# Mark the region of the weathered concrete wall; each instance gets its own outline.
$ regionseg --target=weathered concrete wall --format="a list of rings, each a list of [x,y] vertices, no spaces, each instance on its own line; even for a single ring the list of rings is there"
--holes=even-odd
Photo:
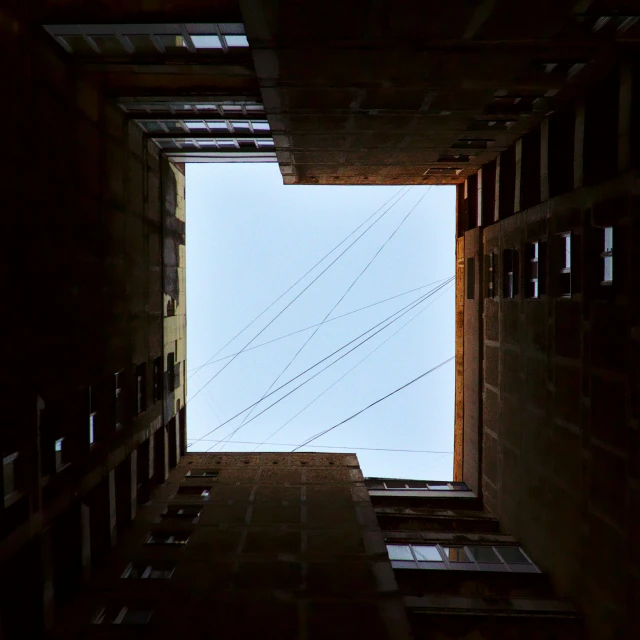
[[[152,502],[141,510],[134,529],[101,573],[95,575],[88,588],[61,619],[56,638],[100,637],[110,629],[87,625],[98,607],[108,603],[154,610],[144,631],[157,638],[173,637],[178,633],[202,638],[214,631],[237,639],[263,635],[285,639],[352,638],[355,632],[377,639],[409,637],[407,619],[387,557],[383,539],[355,455],[339,454],[186,454],[165,485],[154,494]],[[119,578],[131,561],[166,562],[176,570],[170,579],[126,580]],[[143,545],[149,531],[188,531],[189,542],[181,548]],[[166,508],[181,504],[199,507],[198,520],[161,517]],[[198,496],[175,496],[178,489],[191,485],[209,485],[211,493],[207,501]],[[186,472],[199,469],[218,470],[216,479],[185,477]]]
[[[96,563],[110,550],[135,514],[138,492],[154,481],[154,456],[162,454],[147,442],[163,424],[163,403],[154,390],[154,359],[163,357],[162,193],[165,186],[157,151],[103,94],[100,78],[85,75],[62,58],[57,46],[38,27],[0,16],[0,66],[8,97],[0,106],[5,128],[5,159],[2,176],[6,249],[2,281],[8,306],[3,325],[5,362],[1,388],[5,414],[0,431],[1,456],[17,453],[14,489],[0,505],[1,629],[9,639],[18,631],[37,637],[52,623],[56,606],[69,597]],[[90,412],[94,414],[94,443],[90,444]],[[144,368],[140,390],[144,401],[138,406],[138,377]],[[56,460],[55,442],[62,438],[62,451]],[[121,390],[116,399],[116,372]]]
[[[639,417],[640,299],[636,276],[640,271],[637,247],[640,240],[637,212],[640,195],[637,165],[631,150],[637,147],[638,135],[630,115],[638,108],[638,73],[635,65],[623,61],[596,87],[587,93],[570,109],[546,118],[536,135],[516,146],[513,211],[482,229],[485,257],[495,251],[498,268],[495,280],[498,290],[492,298],[483,289],[483,394],[478,400],[464,388],[465,442],[469,404],[482,411],[482,492],[485,504],[499,519],[503,529],[517,537],[539,566],[549,574],[559,594],[571,597],[585,614],[589,637],[600,640],[637,636],[640,631],[637,539],[638,531]],[[540,273],[547,287],[536,300],[528,294],[528,243],[541,241]],[[572,233],[571,294],[563,296],[559,239],[562,233]],[[614,228],[614,283],[603,287],[603,226]],[[513,298],[504,296],[504,250],[515,250],[519,259],[516,271],[518,290]],[[467,340],[476,336],[475,315],[464,310],[464,349],[467,362]],[[504,174],[496,177],[496,194]]]

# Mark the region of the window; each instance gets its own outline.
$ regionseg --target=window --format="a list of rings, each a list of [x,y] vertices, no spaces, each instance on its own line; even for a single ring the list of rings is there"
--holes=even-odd
[[[162,357],[154,358],[153,369],[153,401],[155,402],[162,401],[163,375]]]
[[[146,390],[147,386],[146,369],[146,363],[142,363],[136,366],[136,381],[137,391],[136,395],[137,399],[137,414],[140,414],[147,410],[147,395]]]
[[[181,363],[177,362],[179,363],[175,363],[174,370],[174,390],[180,387],[181,385],[181,374],[180,376],[181,368]]]
[[[175,387],[175,356],[174,352],[170,352],[167,356],[167,390],[169,393],[173,391]]]
[[[65,464],[64,437],[56,439],[54,444],[55,458],[55,463],[56,471],[59,471]]]
[[[88,423],[89,431],[89,444],[92,445],[95,443],[96,429],[96,421],[97,411],[93,411],[92,392],[92,387],[87,387],[87,397],[89,416],[88,414],[89,425]]]
[[[154,532],[149,534],[145,542],[148,545],[186,545],[189,539],[189,533],[180,531],[181,532]]]
[[[572,291],[571,282],[571,260],[572,238],[571,233],[559,235],[559,286],[558,291],[560,296],[567,297],[571,296]]]
[[[174,518],[195,519],[199,517],[201,512],[201,507],[199,506],[183,505],[178,506],[169,506],[162,514],[162,518]]]
[[[385,480],[379,488],[389,490],[416,490],[447,491],[469,491],[467,485],[463,482],[422,481],[400,480]],[[374,487],[369,488],[374,489]]]
[[[114,374],[115,389],[115,424],[116,428],[122,427],[124,422],[124,401],[122,383],[123,372],[121,371]]]
[[[508,249],[503,251],[503,298],[514,298],[518,292],[518,267],[517,252],[513,249]]]
[[[150,54],[161,55],[167,53],[185,52],[185,56],[199,51],[216,49],[225,52],[235,48],[245,48],[249,46],[243,24],[239,23],[217,23],[157,24],[51,24],[44,27],[65,51],[71,54],[78,54],[90,56],[124,56],[138,54]]]
[[[184,495],[199,496],[208,500],[211,488],[207,486],[187,485],[181,485],[178,489],[178,495]]]
[[[152,610],[144,609],[137,609],[125,606],[109,606],[101,608],[97,613],[92,621],[93,624],[147,624],[152,614]]]
[[[175,570],[175,566],[165,564],[163,565],[153,565],[138,562],[129,564],[120,578],[127,579],[170,579]]]
[[[192,477],[213,478],[218,478],[218,470],[210,469],[192,469],[187,472],[186,477]]]
[[[533,573],[539,573],[538,569],[518,546],[493,546],[487,545],[461,546],[442,546],[438,544],[427,545],[419,544],[387,544],[387,550],[393,569],[422,569],[506,572]]]
[[[167,303],[166,312],[166,316],[169,317],[175,316],[175,311],[176,301],[172,298],[171,297]]]
[[[485,271],[486,293],[486,298],[493,298],[496,296],[495,277],[495,251],[485,255]]]
[[[468,257],[466,263],[466,299],[474,299],[475,287],[475,261],[473,257]]]
[[[535,242],[527,244],[527,281],[526,285],[527,289],[526,294],[528,298],[538,298],[540,294],[539,285],[539,281],[540,251],[539,242]]]
[[[600,256],[603,260],[602,275],[601,284],[605,286],[611,285],[613,282],[613,227],[604,227],[604,249]]]
[[[17,467],[19,455],[18,451],[4,457],[3,458],[3,486],[4,488],[3,493],[5,498],[7,497],[17,490]]]

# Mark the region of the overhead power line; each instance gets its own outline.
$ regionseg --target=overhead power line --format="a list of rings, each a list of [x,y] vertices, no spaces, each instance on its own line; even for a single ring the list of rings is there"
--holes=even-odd
[[[439,299],[446,291],[445,288],[439,296],[413,316],[398,329],[378,345],[350,369],[300,410],[291,418],[272,433],[257,447],[253,450],[255,451],[262,445],[267,444],[272,437],[273,437],[325,394],[334,387],[359,366],[401,331],[409,324],[423,313]]]
[[[248,342],[244,345],[240,352],[234,356],[203,385],[196,392],[188,401],[193,401],[201,392],[205,388],[241,354],[248,347],[285,311],[299,298],[334,264],[376,224],[409,192],[407,190],[396,202],[387,209],[368,227],[341,253],[326,267],[273,318]]]
[[[319,371],[279,398],[245,423],[236,428],[225,437],[230,438],[234,436],[243,425],[253,421],[296,391],[342,359],[371,339],[376,335],[385,329],[426,299],[428,295],[422,300],[418,301],[396,318],[390,321],[384,326],[345,353],[340,356],[335,360],[324,367]],[[277,390],[270,393],[269,395],[273,395]]]
[[[419,450],[415,449],[403,449],[381,448],[364,447],[342,446],[314,445],[317,448],[340,449],[346,452],[359,450],[366,451],[404,452],[411,453],[443,454],[448,455],[453,455],[452,451]],[[260,444],[265,444],[256,442],[248,441],[224,440],[224,442],[231,444],[247,444],[251,445]],[[223,442],[223,440],[207,439],[198,439],[197,441],[217,443]],[[296,446],[294,443],[271,443],[272,446]]]
[[[313,332],[300,347],[274,380],[267,389],[258,403],[259,404],[280,379],[319,331],[322,326],[361,278],[392,239],[404,224],[411,214],[417,208],[431,188],[430,186],[426,191],[404,217],[389,236],[378,249],[366,265],[355,278],[336,302]],[[255,405],[244,417],[241,424],[235,432],[239,431],[249,420],[254,410],[259,405]],[[221,450],[225,447],[223,443]]]
[[[304,441],[302,444],[296,446],[292,451],[293,452],[301,448],[309,445],[310,443],[349,421],[376,405],[414,383],[453,360],[454,360],[455,356],[452,357],[444,361],[388,394],[372,403],[371,404],[342,421]]]
[[[271,396],[305,374],[324,362],[381,325],[388,321],[388,324],[383,327],[334,361],[306,380],[303,384],[305,384],[341,359],[363,344],[391,324],[407,313],[413,308],[436,293],[454,279],[451,278],[429,292],[420,297],[389,316],[369,329],[339,348],[334,351],[269,393],[267,397]],[[259,402],[255,402],[222,423],[203,436],[206,437],[250,409]],[[275,404],[289,395],[303,385],[299,385],[276,402]],[[252,419],[253,421],[273,405],[270,406]],[[396,314],[399,317],[391,320]]]
[[[236,352],[208,362],[192,369],[187,371],[195,373],[205,367],[241,354],[276,342],[316,327],[323,323],[317,323],[262,343],[250,347],[241,352]],[[448,278],[438,280],[373,303],[327,320],[325,324],[335,321],[356,313],[362,311],[425,288],[441,283]]]
[[[199,370],[205,366],[212,363],[211,361],[247,329],[268,311],[290,291],[298,284],[328,257],[351,237],[355,233],[378,213],[382,209],[398,195],[403,190],[400,189],[370,216],[359,225],[337,245],[336,245],[307,271],[276,299],[228,341],[212,356],[203,364],[195,368],[193,375]]]

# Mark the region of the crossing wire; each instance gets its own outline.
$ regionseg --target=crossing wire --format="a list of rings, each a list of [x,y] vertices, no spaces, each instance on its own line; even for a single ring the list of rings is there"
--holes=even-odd
[[[419,450],[415,449],[402,449],[382,448],[364,447],[342,446],[314,445],[319,448],[338,449],[348,452],[352,450],[373,451],[398,452],[419,453],[436,454],[453,455],[452,451]],[[251,441],[246,441],[226,440],[223,442],[227,442],[231,444],[250,444],[248,445],[265,444]],[[297,446],[293,443],[271,443],[272,446]],[[207,439],[199,439],[197,441],[219,443],[224,441],[223,440]]]
[[[276,342],[316,327],[322,323],[317,323],[273,339],[248,348],[241,352],[234,353],[227,355],[194,368],[188,371],[196,373],[203,368],[232,357]],[[337,320],[384,303],[392,300],[440,283],[448,278],[438,280],[376,302],[329,319],[325,323],[333,322]]]
[[[434,289],[434,290],[422,295],[418,298],[362,333],[358,336],[292,378],[268,394],[268,397],[276,393],[306,373],[310,371],[324,362],[381,325],[388,321],[388,324],[377,331],[355,347],[325,367],[319,372],[304,382],[305,384],[328,368],[347,355],[356,348],[360,346],[391,324],[407,313],[413,308],[436,293],[442,288],[452,281],[453,277]],[[222,423],[203,436],[203,439],[223,426],[244,413],[257,404],[257,402],[255,402]],[[394,315],[402,314],[393,320],[390,320]],[[285,395],[278,402],[288,396],[291,392]],[[253,420],[263,413],[263,411],[252,419]],[[303,385],[299,385],[294,391]]]
[[[392,205],[387,209],[361,234],[341,253],[326,267],[271,320],[248,342],[246,343],[238,354],[234,356],[199,389],[196,392],[188,401],[193,401],[201,392],[205,388],[241,354],[255,340],[285,311],[303,294],[361,238],[390,211],[409,191],[407,191]]]
[[[291,418],[272,433],[262,442],[252,451],[256,451],[260,446],[268,443],[271,438],[273,437],[325,394],[365,361],[414,320],[427,310],[433,304],[448,290],[444,289],[440,295],[429,304],[422,309],[382,342],[344,374],[317,396],[309,403],[299,411]]]
[[[189,379],[201,369],[209,364],[230,344],[268,311],[290,291],[345,242],[399,194],[404,190],[400,189],[370,216],[357,227],[338,244],[335,246],[275,300],[221,347],[216,353],[203,364],[195,368]],[[408,188],[398,202],[409,192]]]
[[[319,331],[320,329],[338,306],[344,299],[389,243],[404,224],[409,217],[427,195],[431,188],[430,186],[403,218],[383,244],[378,249],[370,260],[351,283],[346,290],[325,316],[321,322],[301,346],[278,375],[273,381],[263,395],[258,404],[259,404],[280,379]],[[241,424],[237,430],[240,430],[249,420],[257,404],[245,416]],[[221,450],[225,447],[223,443]]]
[[[364,412],[388,398],[418,381],[456,358],[453,356],[444,361],[388,394],[377,400],[361,410],[353,414],[344,420],[316,434],[295,447],[292,451],[292,453],[303,447],[307,446],[312,442],[340,426],[353,419]]]

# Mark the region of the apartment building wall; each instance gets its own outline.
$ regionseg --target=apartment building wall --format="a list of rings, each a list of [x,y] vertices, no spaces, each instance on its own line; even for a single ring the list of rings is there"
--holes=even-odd
[[[397,582],[407,610],[414,638],[445,640],[457,638],[499,639],[503,638],[550,639],[578,639],[583,637],[582,621],[569,601],[558,597],[548,576],[529,564],[502,564],[494,552],[506,553],[510,550],[522,559],[516,539],[503,531],[497,518],[492,514],[483,510],[481,500],[457,486],[446,492],[418,489],[419,481],[411,481],[411,488],[404,491],[393,489],[379,491],[382,479],[367,479],[373,505],[387,544]],[[418,563],[393,560],[399,556],[411,544],[419,557],[425,560]],[[462,549],[468,550],[472,557],[463,554]],[[448,559],[445,564],[440,553]]]
[[[484,504],[498,517],[503,530],[517,537],[551,579],[559,594],[571,597],[585,614],[589,637],[601,639],[635,637],[640,629],[637,539],[640,382],[638,371],[640,308],[636,274],[640,273],[638,211],[640,199],[637,158],[638,127],[632,115],[639,105],[637,63],[625,59],[603,74],[598,84],[564,110],[549,115],[538,128],[500,156],[493,184],[494,202],[487,202],[487,179],[481,174],[466,200],[461,187],[458,208],[458,250],[476,256],[476,273],[481,272],[486,284],[463,299],[464,339],[463,427],[455,445],[462,460],[456,467],[456,479],[477,478],[465,459],[477,433],[483,434],[478,450]],[[613,281],[603,284],[603,227],[613,227]],[[533,242],[539,242],[540,292],[538,299],[530,296],[530,253]],[[508,263],[514,255],[516,290],[512,298],[505,292]],[[495,261],[495,290],[490,296],[486,281],[491,253]],[[481,361],[480,372],[468,373],[469,349]],[[569,275],[564,260],[564,234],[571,234]],[[469,216],[469,203],[482,211]],[[571,291],[566,291],[567,275],[571,278]],[[502,162],[512,154],[514,162]]]
[[[184,634],[200,639],[214,634],[236,638],[252,638],[258,635],[282,638],[351,638],[357,632],[373,638],[409,638],[406,616],[386,554],[384,544],[355,454],[229,453],[187,454],[147,505],[141,508],[133,529],[101,572],[96,572],[85,589],[60,618],[55,638],[112,638],[114,624],[90,624],[101,608],[109,606],[108,616],[126,606],[131,612],[143,610],[145,623],[117,628],[118,633],[160,638]],[[123,578],[130,563],[143,569],[148,566],[172,572],[169,578]],[[189,538],[185,544],[147,544],[150,535]],[[196,509],[187,516],[176,514],[179,509]]]
[[[155,462],[164,458],[172,443],[164,435],[162,392],[163,330],[163,226],[162,203],[165,198],[167,164],[143,135],[102,92],[101,77],[72,65],[39,26],[1,15],[0,62],[6,92],[0,108],[5,126],[2,181],[6,267],[2,279],[7,305],[3,320],[3,350],[2,401],[4,413],[0,434],[3,499],[0,510],[1,637],[38,636],[53,623],[56,608],[66,601],[118,540],[136,513],[137,503],[155,482],[164,480],[165,468]],[[160,388],[154,387],[153,363],[160,358]]]

